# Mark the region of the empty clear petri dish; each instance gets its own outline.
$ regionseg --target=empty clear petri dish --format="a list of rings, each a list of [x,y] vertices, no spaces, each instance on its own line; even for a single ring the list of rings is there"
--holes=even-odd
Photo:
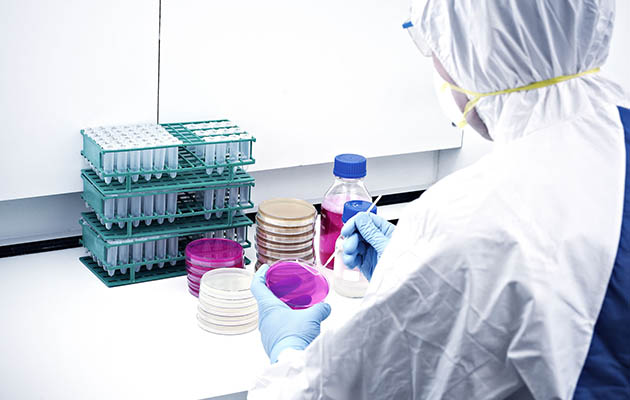
[[[249,323],[241,325],[223,325],[212,323],[206,321],[197,313],[198,324],[201,328],[209,332],[217,334],[226,335],[235,335],[247,333],[252,331],[256,328],[258,324],[258,320],[256,319]]]
[[[253,306],[257,304],[256,299],[252,296],[251,298],[243,299],[225,299],[214,297],[208,294],[202,289],[200,293],[200,298],[204,303],[215,307],[235,309],[247,308]]]
[[[294,309],[302,309],[307,308],[324,300],[329,292],[329,285],[324,275],[320,273],[314,265],[301,260],[281,260],[271,265],[266,274],[266,283],[270,290],[281,300],[290,307]]]
[[[248,324],[258,319],[258,312],[256,311],[252,313],[239,316],[224,316],[210,313],[206,311],[202,308],[198,306],[198,312],[199,316],[207,322],[212,323],[223,325],[241,325]]]
[[[201,280],[201,286],[204,293],[218,298],[231,300],[242,299],[247,299],[253,297],[250,288],[251,282],[254,274],[242,268],[220,268],[208,272],[204,274]]]
[[[186,260],[188,263],[198,267],[214,268],[233,267],[243,267],[243,247],[238,243],[229,239],[215,238],[205,238],[192,241],[187,245],[185,250]]]
[[[254,300],[254,303],[247,306],[243,306],[235,308],[233,307],[222,307],[213,303],[209,303],[203,295],[199,295],[199,306],[203,308],[206,312],[217,315],[226,316],[241,316],[245,315],[250,314],[257,311],[257,304]]]
[[[315,207],[306,201],[290,198],[278,198],[264,201],[259,205],[257,214],[261,221],[272,225],[290,227],[298,227],[311,225],[314,223],[317,213]]]

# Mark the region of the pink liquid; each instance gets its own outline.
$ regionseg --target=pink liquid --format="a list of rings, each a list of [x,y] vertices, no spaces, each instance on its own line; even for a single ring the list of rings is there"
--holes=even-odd
[[[340,232],[343,226],[342,217],[341,213],[332,211],[327,208],[328,204],[324,203],[322,206],[322,210],[320,234],[320,245],[319,249],[320,261],[322,265],[326,263],[334,251],[336,241],[340,234]],[[328,269],[334,269],[334,258],[327,266]]]

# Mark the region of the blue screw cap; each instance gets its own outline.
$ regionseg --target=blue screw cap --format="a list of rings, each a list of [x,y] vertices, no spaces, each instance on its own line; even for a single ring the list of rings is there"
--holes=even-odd
[[[344,208],[342,218],[343,223],[345,223],[355,215],[360,212],[367,211],[370,207],[372,203],[367,201],[359,200],[352,200],[354,201],[349,201],[344,204]],[[371,211],[372,213],[377,214],[377,208],[378,207],[374,206]]]
[[[340,154],[335,157],[333,172],[334,175],[338,177],[350,179],[356,179],[365,177],[367,173],[367,161],[365,157],[357,154]]]

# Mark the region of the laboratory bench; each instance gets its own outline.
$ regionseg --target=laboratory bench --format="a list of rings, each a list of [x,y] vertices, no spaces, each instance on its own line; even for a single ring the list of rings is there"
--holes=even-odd
[[[185,276],[112,288],[108,288],[78,260],[87,253],[83,248],[68,249],[0,259],[0,398],[64,398],[109,399],[113,398],[194,399],[218,398],[228,400],[244,399],[255,378],[270,363],[261,343],[258,330],[235,336],[223,336],[206,332],[197,326],[196,312],[198,300],[188,293]],[[332,308],[331,316],[321,325],[324,331],[342,323],[357,309],[361,300],[341,297],[332,290],[327,299]],[[378,213],[389,219],[397,218],[402,205],[383,207]],[[255,260],[254,249],[246,249],[246,256]],[[246,267],[253,270],[253,263]]]

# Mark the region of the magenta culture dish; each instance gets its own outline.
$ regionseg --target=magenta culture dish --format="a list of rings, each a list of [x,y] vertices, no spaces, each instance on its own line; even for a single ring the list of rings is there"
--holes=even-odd
[[[325,277],[316,269],[314,265],[302,260],[279,260],[270,266],[266,274],[266,285],[279,299],[293,309],[303,309],[308,308],[324,300],[329,292],[329,284]]]
[[[198,297],[200,280],[204,273],[217,268],[243,268],[244,264],[243,260],[244,252],[242,247],[239,243],[232,240],[220,238],[205,238],[193,241],[188,244],[185,249],[186,263],[186,269],[188,273],[188,281],[189,291],[194,295]]]

